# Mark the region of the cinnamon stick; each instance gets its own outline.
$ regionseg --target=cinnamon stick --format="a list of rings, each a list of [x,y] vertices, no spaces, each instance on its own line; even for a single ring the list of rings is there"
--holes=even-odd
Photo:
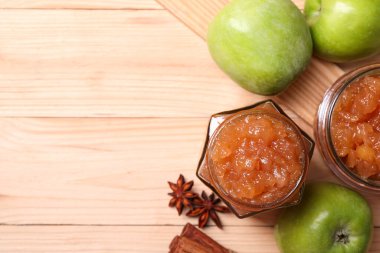
[[[233,251],[225,248],[204,233],[199,230],[192,225],[188,223],[183,229],[181,235],[175,237],[172,241],[169,247],[169,253],[233,253]]]

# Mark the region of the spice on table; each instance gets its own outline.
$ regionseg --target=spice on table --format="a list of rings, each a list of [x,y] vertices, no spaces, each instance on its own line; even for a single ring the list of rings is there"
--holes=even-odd
[[[181,235],[175,237],[172,241],[169,247],[169,253],[195,253],[193,252],[200,253],[233,253],[233,251],[227,249],[199,230],[192,225],[188,223],[183,229]]]
[[[197,197],[197,194],[191,191],[191,189],[193,185],[193,181],[185,182],[184,176],[181,174],[178,179],[176,184],[171,182],[168,182],[169,185],[173,192],[172,193],[168,193],[168,195],[172,196],[172,198],[169,203],[170,208],[171,207],[176,207],[177,211],[178,211],[178,215],[181,215],[184,206],[187,207],[192,207],[192,204],[191,199]]]
[[[202,191],[201,198],[197,197],[192,200],[193,205],[193,209],[189,211],[186,215],[190,217],[199,217],[199,227],[202,228],[206,226],[210,218],[214,221],[217,226],[222,229],[222,224],[216,212],[226,213],[230,212],[229,208],[218,204],[222,201],[218,198],[216,198],[214,193],[207,197],[206,191]]]
[[[167,194],[173,197],[172,198],[169,203],[169,207],[176,207],[179,215],[181,215],[184,207],[191,209],[185,214],[189,217],[199,217],[199,227],[204,228],[207,224],[210,218],[211,218],[220,229],[222,229],[222,224],[216,212],[226,213],[230,212],[229,208],[225,206],[220,205],[221,200],[215,197],[215,195],[213,192],[209,197],[203,190],[201,197],[196,193],[191,190],[193,186],[193,181],[186,182],[184,177],[181,173],[176,184],[168,181],[168,183],[173,192]]]

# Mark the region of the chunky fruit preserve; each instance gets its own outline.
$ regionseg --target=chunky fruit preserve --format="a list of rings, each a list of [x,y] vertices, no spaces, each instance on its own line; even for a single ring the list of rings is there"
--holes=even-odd
[[[245,202],[257,204],[272,203],[284,197],[294,189],[302,174],[305,160],[305,150],[302,137],[297,128],[278,114],[265,110],[244,114],[238,114],[226,120],[224,124],[215,137],[213,146],[209,154],[216,179],[219,185],[225,193],[235,199]]]
[[[198,178],[214,191],[230,208],[237,217],[244,218],[262,212],[298,204],[301,200],[307,172],[314,147],[314,141],[296,125],[283,111],[277,104],[270,100],[266,100],[250,106],[229,111],[222,112],[212,115],[209,124],[206,141],[201,158],[198,165],[197,174]]]
[[[348,168],[361,177],[365,179],[380,180],[380,76],[371,75],[360,78],[349,85],[341,94],[338,99],[333,111],[330,129],[333,143],[336,153],[341,158]]]

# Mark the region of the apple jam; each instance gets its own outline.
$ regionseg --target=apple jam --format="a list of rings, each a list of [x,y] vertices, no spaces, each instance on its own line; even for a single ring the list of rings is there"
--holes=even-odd
[[[360,78],[349,85],[341,94],[338,99],[333,111],[331,125],[330,127],[333,144],[336,152],[348,168],[361,177],[365,179],[380,180],[380,76],[371,75]]]
[[[218,184],[225,193],[231,197],[245,203],[259,205],[273,203],[287,196],[296,186],[303,172],[305,159],[305,149],[302,137],[297,127],[280,114],[265,110],[263,111],[256,111],[246,114],[240,114],[233,116],[226,120],[214,138],[213,145],[210,151],[209,156],[213,169],[215,178]]]

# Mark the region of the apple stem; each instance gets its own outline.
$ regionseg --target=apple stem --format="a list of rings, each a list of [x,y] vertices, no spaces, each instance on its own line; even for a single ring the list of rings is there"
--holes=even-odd
[[[335,241],[338,243],[348,244],[349,242],[349,236],[348,232],[344,229],[340,229],[342,230],[338,230],[335,234]]]

